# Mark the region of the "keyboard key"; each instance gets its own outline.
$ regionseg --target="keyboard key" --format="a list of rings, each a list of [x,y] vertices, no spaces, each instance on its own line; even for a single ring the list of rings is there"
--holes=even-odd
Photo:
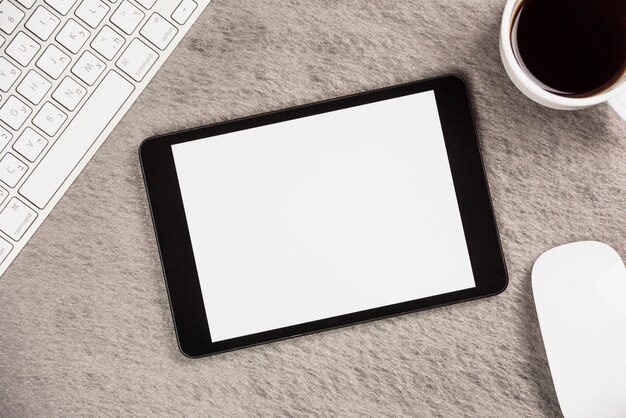
[[[1,181],[10,187],[15,187],[27,171],[28,167],[12,154],[7,152],[0,161],[0,181]]]
[[[0,30],[4,31],[5,33],[10,34],[16,29],[25,15],[20,9],[8,1],[2,1],[0,4]]]
[[[6,40],[5,39],[4,37],[0,35],[0,47],[4,44]]]
[[[58,79],[59,77],[71,61],[71,58],[53,44],[48,47],[37,61],[36,65],[49,76],[54,79]]]
[[[0,151],[3,150],[13,137],[13,135],[7,130],[1,126],[0,127]]]
[[[19,77],[21,75],[21,71],[7,60],[3,57],[0,57],[0,89],[4,92],[8,92],[8,91]]]
[[[94,84],[95,82],[104,71],[107,66],[89,51],[85,51],[72,69],[72,73],[79,77],[83,81],[90,86]]]
[[[32,224],[37,217],[37,213],[26,205],[19,199],[14,196],[0,214],[0,229],[12,239],[18,241]]]
[[[6,53],[13,58],[20,64],[24,66],[28,65],[33,58],[37,53],[41,47],[37,42],[23,32],[19,32],[6,49]]]
[[[67,118],[67,115],[55,106],[49,102],[46,102],[37,114],[33,119],[33,123],[49,136],[53,136],[56,134]]]
[[[48,39],[59,24],[61,20],[41,5],[39,6],[32,15],[25,25],[31,32],[44,41]]]
[[[105,128],[130,96],[134,89],[133,85],[112,70],[104,78],[101,83],[49,151],[22,186],[19,193],[39,208],[44,208],[58,189],[67,178],[93,144],[97,137]]]
[[[197,7],[197,3],[192,0],[183,0],[176,9],[172,15],[172,19],[176,22],[182,25],[186,23],[189,18],[193,13]]]
[[[52,86],[52,84],[47,80],[35,71],[31,70],[24,78],[17,88],[17,91],[24,97],[32,103],[36,105],[40,103],[43,98]]]
[[[66,15],[76,2],[78,0],[46,0],[44,1],[59,13],[63,15]]]
[[[129,2],[128,0],[124,0],[111,17],[111,22],[128,35],[132,34],[146,14]]]
[[[2,263],[6,258],[13,248],[12,244],[11,244],[3,238],[0,237],[0,263]]]
[[[8,196],[9,195],[8,191],[1,187],[0,188],[0,205],[4,203],[4,202]]]
[[[178,32],[176,28],[159,14],[154,13],[142,28],[140,32],[145,38],[158,48],[164,51]]]
[[[70,111],[74,110],[87,93],[86,89],[84,88],[70,77],[65,77],[61,83],[52,95],[55,100]]]
[[[26,8],[30,8],[35,4],[37,0],[15,0],[19,3]]]
[[[133,39],[125,52],[121,55],[116,64],[119,68],[135,80],[140,81],[142,80],[154,64],[158,58],[158,54],[138,39]]]
[[[19,129],[30,115],[32,113],[32,109],[15,96],[10,96],[0,109],[0,120],[7,124],[10,127],[15,130]]]
[[[91,43],[92,48],[102,55],[105,59],[112,60],[124,44],[125,40],[124,38],[108,26],[105,25]]]
[[[109,6],[108,6],[99,0],[84,0],[76,10],[75,13],[77,17],[78,17],[89,26],[93,28],[97,28],[100,23],[110,10]]]
[[[156,2],[156,0],[137,0],[138,3],[142,6],[147,9],[151,9],[154,5]]]
[[[48,140],[44,138],[39,134],[30,128],[26,128],[22,134],[18,139],[13,146],[13,149],[30,162],[34,162],[45,148],[48,144]]]
[[[57,41],[71,52],[76,53],[80,50],[90,35],[90,32],[79,24],[74,19],[69,19],[65,25],[56,36]]]

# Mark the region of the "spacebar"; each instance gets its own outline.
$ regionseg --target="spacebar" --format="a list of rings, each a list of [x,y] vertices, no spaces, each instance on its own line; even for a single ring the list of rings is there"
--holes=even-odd
[[[129,97],[134,89],[133,85],[112,70],[106,76],[82,108],[55,143],[20,189],[20,194],[41,209],[45,207],[87,152],[99,136]]]

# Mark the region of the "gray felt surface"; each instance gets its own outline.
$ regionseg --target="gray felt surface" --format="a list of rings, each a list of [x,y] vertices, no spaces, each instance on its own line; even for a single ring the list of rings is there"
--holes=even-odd
[[[626,256],[626,125],[605,105],[571,113],[541,107],[518,92],[508,79],[499,60],[497,37],[504,0],[360,0],[344,1],[214,0],[182,43],[0,281],[0,417],[100,415],[248,416],[252,415],[381,416],[560,416],[545,356],[531,294],[530,273],[534,261],[545,249],[574,240],[593,239],[604,241]],[[496,297],[266,345],[199,360],[189,360],[178,352],[137,156],[137,146],[147,136],[447,73],[461,73],[468,81],[510,277],[509,289]]]

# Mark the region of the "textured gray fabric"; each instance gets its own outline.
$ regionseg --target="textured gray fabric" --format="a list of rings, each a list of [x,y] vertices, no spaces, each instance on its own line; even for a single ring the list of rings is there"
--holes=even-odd
[[[499,60],[497,37],[504,0],[362,0],[342,1],[214,0],[181,44],[0,281],[0,416],[159,415],[473,416],[560,416],[537,323],[529,276],[535,258],[554,245],[582,239],[600,239],[626,255],[626,125],[605,105],[571,113],[541,107],[520,94],[508,79]],[[509,289],[499,296],[196,360],[184,358],[177,347],[137,156],[138,143],[152,135],[447,73],[461,73],[468,81],[510,277]]]

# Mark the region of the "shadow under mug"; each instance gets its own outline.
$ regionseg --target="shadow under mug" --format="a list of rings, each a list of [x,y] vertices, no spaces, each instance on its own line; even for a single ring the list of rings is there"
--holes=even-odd
[[[528,97],[538,103],[551,108],[565,110],[573,110],[585,108],[607,101],[621,117],[626,121],[626,74],[609,89],[597,94],[586,97],[564,97],[545,90],[532,79],[521,67],[513,51],[511,39],[512,25],[518,6],[523,0],[508,0],[504,9],[500,31],[500,37],[499,41],[501,58],[506,72],[517,88]]]

